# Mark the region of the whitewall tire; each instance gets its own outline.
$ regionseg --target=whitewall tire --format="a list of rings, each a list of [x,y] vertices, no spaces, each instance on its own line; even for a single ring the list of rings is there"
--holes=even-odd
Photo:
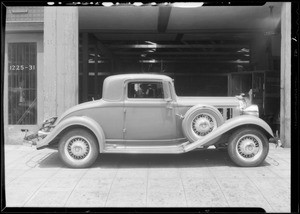
[[[99,153],[98,144],[96,139],[93,134],[86,130],[78,128],[79,129],[73,129],[64,134],[62,138],[60,139],[59,144],[58,151],[59,149],[59,155],[63,162],[68,166],[74,168],[85,168],[91,166],[95,162],[97,158]]]
[[[239,166],[248,167],[252,167],[260,165],[264,161],[268,154],[269,148],[269,143],[267,138],[263,132],[257,129],[249,128],[240,128],[234,132],[231,136],[228,141],[228,152],[229,156],[233,162]]]
[[[193,142],[204,137],[206,135],[213,131],[218,127],[224,123],[224,120],[220,112],[216,109],[212,107],[207,107],[195,106],[188,110],[182,123],[182,129],[185,136],[190,142]]]

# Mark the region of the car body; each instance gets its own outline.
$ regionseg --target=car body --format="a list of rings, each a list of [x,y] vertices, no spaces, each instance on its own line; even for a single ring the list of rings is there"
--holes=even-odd
[[[89,167],[96,159],[99,153],[182,153],[201,148],[206,148],[212,145],[218,148],[226,147],[231,158],[239,166],[257,166],[267,157],[269,139],[273,137],[273,132],[267,123],[259,118],[258,107],[247,103],[243,96],[229,97],[181,97],[176,95],[173,80],[168,76],[157,74],[122,74],[107,77],[104,81],[102,98],[77,105],[69,109],[58,118],[54,117],[45,121],[37,136],[44,139],[37,141],[37,149],[48,148],[58,149],[62,159],[69,167]],[[235,139],[238,135],[239,139]]]

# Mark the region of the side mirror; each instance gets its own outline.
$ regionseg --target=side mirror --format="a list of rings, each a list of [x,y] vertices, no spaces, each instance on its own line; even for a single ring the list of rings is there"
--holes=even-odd
[[[167,102],[171,102],[172,101],[171,97],[170,97],[163,99]]]

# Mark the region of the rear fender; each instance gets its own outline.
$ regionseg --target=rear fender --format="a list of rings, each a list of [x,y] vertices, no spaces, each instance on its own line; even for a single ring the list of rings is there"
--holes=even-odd
[[[211,142],[213,142],[212,140],[229,131],[240,126],[249,125],[254,125],[260,127],[272,137],[273,137],[273,133],[271,128],[270,127],[266,122],[259,118],[254,116],[248,115],[242,115],[230,119],[220,126],[215,130],[211,132],[202,138],[192,143],[188,144],[184,147],[185,152],[191,151],[192,150],[200,146],[207,146],[212,145]]]
[[[88,117],[84,116],[74,116],[60,121],[44,139],[37,143],[37,149],[44,147],[46,147],[61,133],[66,129],[72,126],[81,126],[86,128],[93,132],[97,139],[99,146],[99,152],[102,152],[104,147],[105,142],[105,138],[103,130],[99,124],[94,120]]]

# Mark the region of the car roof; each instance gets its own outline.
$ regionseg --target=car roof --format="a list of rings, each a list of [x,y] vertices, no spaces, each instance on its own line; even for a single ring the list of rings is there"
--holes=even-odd
[[[121,74],[109,76],[104,80],[103,87],[103,94],[102,98],[105,100],[110,101],[117,101],[122,99],[123,95],[124,82],[128,80],[150,80],[148,81],[154,80],[171,81],[173,80],[169,77],[165,75],[144,73],[141,73],[137,74]]]
[[[113,75],[106,78],[107,80],[112,81],[122,80],[123,81],[130,79],[159,79],[168,81],[173,80],[168,76],[159,74],[143,73],[134,73],[132,74],[123,74]]]

